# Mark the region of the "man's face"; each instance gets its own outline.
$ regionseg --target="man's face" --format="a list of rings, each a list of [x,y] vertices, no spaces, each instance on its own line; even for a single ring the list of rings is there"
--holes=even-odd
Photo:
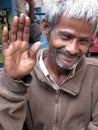
[[[87,52],[92,35],[94,28],[92,25],[87,22],[85,22],[81,20],[70,19],[63,16],[62,16],[59,22],[54,28],[51,32],[49,38],[49,52],[51,56],[52,56],[54,61],[55,61],[58,66],[64,69],[71,69],[74,65],[78,63],[79,59]]]

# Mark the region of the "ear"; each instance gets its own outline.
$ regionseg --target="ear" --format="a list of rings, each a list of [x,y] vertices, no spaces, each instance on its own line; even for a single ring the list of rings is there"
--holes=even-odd
[[[44,19],[42,19],[41,24],[41,30],[43,35],[48,38],[49,34],[49,26],[46,20]]]

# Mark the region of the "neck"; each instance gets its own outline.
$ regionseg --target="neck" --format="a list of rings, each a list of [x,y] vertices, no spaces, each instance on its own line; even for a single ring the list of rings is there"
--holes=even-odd
[[[47,55],[44,60],[44,62],[46,66],[46,67],[48,70],[48,71],[58,85],[60,85],[61,84],[63,80],[65,80],[69,73],[69,71],[67,70],[65,70],[59,67],[55,62],[53,58],[49,55]]]

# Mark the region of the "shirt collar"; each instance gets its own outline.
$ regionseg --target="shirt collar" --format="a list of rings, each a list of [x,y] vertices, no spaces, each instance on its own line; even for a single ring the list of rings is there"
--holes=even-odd
[[[49,74],[49,73],[44,63],[42,54],[44,53],[42,51],[39,59],[39,64],[42,71],[46,78]]]
[[[39,59],[39,64],[42,71],[45,76],[46,77],[50,76],[50,75],[44,63],[43,59],[43,55],[44,51],[42,51]],[[77,65],[77,63],[71,71],[67,78],[67,80],[71,78],[75,75]]]

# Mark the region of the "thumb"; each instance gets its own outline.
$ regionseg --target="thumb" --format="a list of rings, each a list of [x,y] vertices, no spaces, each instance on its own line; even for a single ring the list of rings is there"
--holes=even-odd
[[[41,42],[40,44],[40,42],[35,42],[32,46],[30,50],[30,57],[32,58],[36,57],[36,55],[40,47]]]

